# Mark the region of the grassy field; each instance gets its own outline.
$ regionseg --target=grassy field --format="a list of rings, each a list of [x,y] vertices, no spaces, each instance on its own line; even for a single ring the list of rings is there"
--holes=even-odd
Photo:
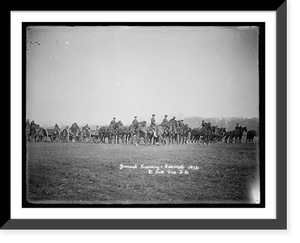
[[[183,145],[159,146],[137,146],[117,144],[71,143],[32,142],[27,145],[26,179],[27,183],[27,200],[32,203],[51,203],[118,204],[166,204],[241,203],[253,203],[253,183],[259,179],[259,161],[257,144],[210,144],[209,146],[189,144]]]

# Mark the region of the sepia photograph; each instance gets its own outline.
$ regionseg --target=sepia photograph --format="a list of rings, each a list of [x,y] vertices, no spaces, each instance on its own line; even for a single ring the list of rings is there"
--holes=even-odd
[[[23,126],[25,150],[23,188],[23,207],[57,206],[102,207],[264,207],[264,145],[262,141],[264,134],[264,106],[262,106],[264,92],[264,25],[257,23],[192,23],[171,24],[163,23],[75,23],[71,24],[45,23],[23,23],[23,81],[24,107]]]

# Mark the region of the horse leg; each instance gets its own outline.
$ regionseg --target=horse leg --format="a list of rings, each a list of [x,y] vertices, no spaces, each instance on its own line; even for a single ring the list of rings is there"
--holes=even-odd
[[[148,138],[147,133],[145,133],[143,138],[144,140],[145,145],[148,146],[149,145],[148,142]],[[151,138],[150,140],[150,146],[151,144]]]

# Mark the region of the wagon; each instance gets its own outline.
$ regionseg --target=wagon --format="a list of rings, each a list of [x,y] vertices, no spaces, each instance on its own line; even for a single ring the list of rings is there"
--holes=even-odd
[[[59,141],[60,136],[60,132],[59,129],[53,128],[55,129],[48,129],[41,127],[38,129],[36,137],[36,141],[40,141],[45,142],[48,140],[49,137],[50,141],[55,142]]]
[[[79,138],[79,142],[89,142],[91,140],[92,136],[91,130],[89,128],[85,127],[84,126],[80,132]]]
[[[95,129],[97,130],[91,130],[91,137],[95,144],[96,143],[100,143],[101,140],[99,134],[99,129]]]

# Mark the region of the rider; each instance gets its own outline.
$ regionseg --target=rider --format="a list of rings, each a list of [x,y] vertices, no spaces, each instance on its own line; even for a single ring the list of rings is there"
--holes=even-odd
[[[165,115],[165,118],[164,118],[162,123],[168,123],[168,118],[167,120],[168,115]]]
[[[212,131],[211,130],[211,123],[209,121],[206,126],[207,133],[208,132]]]
[[[134,116],[134,121],[133,119],[132,124],[133,126],[138,123],[137,116]]]
[[[182,118],[180,121],[180,126],[182,126],[183,128],[184,124],[184,120]]]
[[[132,122],[132,126],[134,131],[136,131],[138,127],[138,123],[137,116],[134,116],[134,120]]]
[[[169,115],[165,115],[165,117],[162,122],[161,125],[162,126],[169,126],[169,122],[167,118],[168,116]]]
[[[114,116],[113,119],[110,123],[110,125],[115,125],[116,123],[116,118]]]
[[[36,125],[33,119],[30,125],[30,127],[35,127]]]
[[[204,129],[205,127],[205,121],[203,119],[201,125]]]
[[[29,126],[29,131],[30,135],[35,135],[36,134],[36,130],[34,129],[36,129],[36,125],[33,120],[32,121]]]
[[[235,125],[235,130],[237,130],[238,132],[239,128],[239,124],[237,123],[236,127]]]
[[[150,126],[152,129],[154,133],[155,138],[157,136],[156,133],[156,127],[155,114],[152,114],[151,122]]]

